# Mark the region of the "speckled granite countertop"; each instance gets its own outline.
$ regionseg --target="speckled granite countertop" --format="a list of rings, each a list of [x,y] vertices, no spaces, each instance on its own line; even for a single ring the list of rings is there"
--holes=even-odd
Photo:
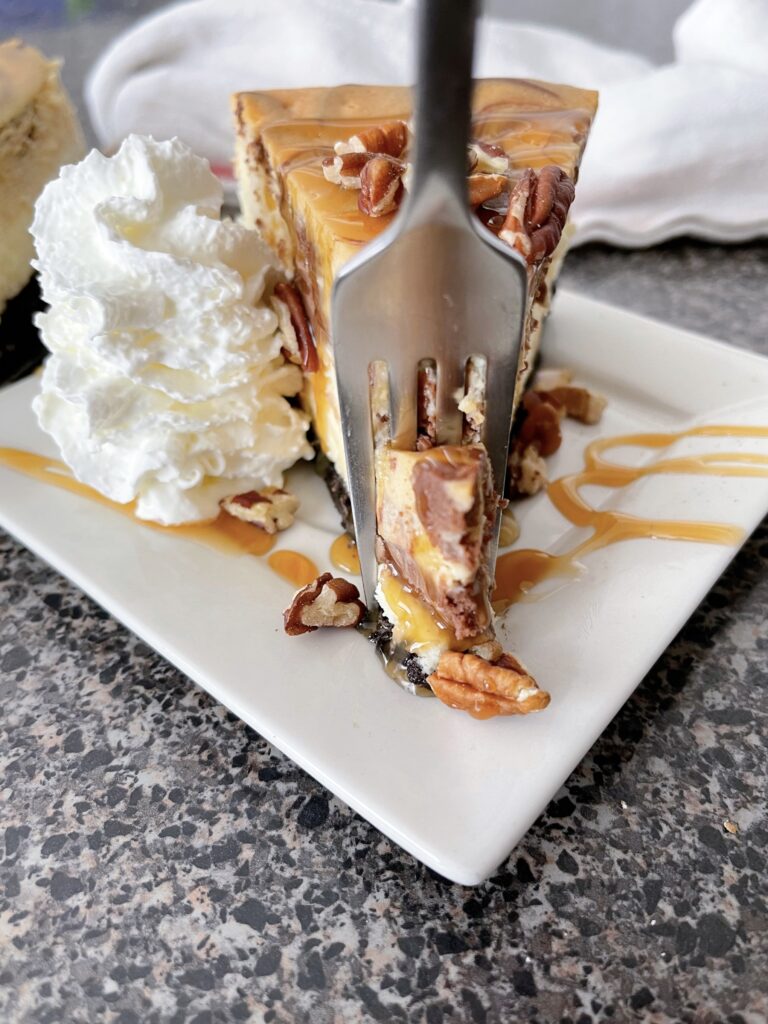
[[[324,1024],[369,1020],[447,1023],[635,1021],[760,1024],[768,1019],[766,744],[768,653],[768,529],[752,540],[495,878],[475,890],[447,883],[400,851],[12,539],[0,535],[0,760],[2,788],[0,887],[0,1020],[10,1022],[149,1024],[248,1021]],[[594,247],[572,255],[567,282],[601,297],[768,352],[768,246],[726,249],[677,243],[639,254]]]

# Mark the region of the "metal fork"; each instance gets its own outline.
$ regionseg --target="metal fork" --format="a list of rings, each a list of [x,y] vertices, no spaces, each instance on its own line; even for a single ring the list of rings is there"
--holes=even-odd
[[[497,489],[503,493],[516,378],[526,302],[527,273],[522,258],[488,231],[469,209],[466,181],[476,0],[421,0],[418,29],[418,80],[415,92],[413,168],[408,194],[393,224],[341,269],[332,295],[332,333],[352,510],[366,603],[372,608],[376,583],[374,443],[371,421],[369,370],[382,359],[388,364],[390,414],[393,442],[399,448],[413,448],[416,439],[417,365],[421,360],[434,360],[437,372],[436,426],[438,443],[458,443],[462,437],[462,414],[457,408],[470,356],[485,364],[485,420],[482,438],[488,449]],[[494,569],[500,520],[497,516],[490,570]]]

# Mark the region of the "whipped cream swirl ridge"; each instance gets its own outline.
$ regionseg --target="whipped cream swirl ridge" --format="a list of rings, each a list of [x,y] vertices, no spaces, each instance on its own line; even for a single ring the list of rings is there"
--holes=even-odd
[[[280,354],[284,345],[275,314],[263,298],[274,268],[269,250],[254,232],[221,216],[222,187],[205,160],[196,156],[178,139],[162,142],[131,134],[112,158],[93,150],[81,163],[64,167],[38,198],[32,228],[43,295],[50,308],[35,319],[49,353],[34,409],[41,427],[55,439],[63,458],[78,479],[119,503],[135,501],[137,516],[168,524],[214,518],[222,497],[282,483],[282,473],[300,458],[311,458],[306,416],[287,401],[302,388],[301,371]]]

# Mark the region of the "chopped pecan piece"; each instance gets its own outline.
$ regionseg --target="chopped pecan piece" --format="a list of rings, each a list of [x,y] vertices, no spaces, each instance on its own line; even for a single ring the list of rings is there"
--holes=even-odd
[[[606,398],[585,388],[571,385],[563,385],[544,390],[537,389],[536,393],[546,402],[563,409],[568,416],[586,424],[593,425],[599,422],[606,404]]]
[[[481,205],[499,196],[509,188],[510,179],[505,174],[487,173],[472,173],[468,178],[469,192],[469,202],[472,207]]]
[[[299,505],[298,499],[288,491],[270,486],[260,491],[252,491],[226,498],[221,501],[221,508],[230,515],[259,527],[270,534],[285,530],[293,524],[295,513]]]
[[[287,309],[289,322],[294,332],[294,338],[286,338],[288,343],[284,353],[290,361],[298,363],[307,372],[315,372],[319,367],[319,360],[304,304],[300,294],[294,285],[286,282],[281,282],[274,286],[273,300],[283,303]],[[278,317],[287,323],[286,319],[278,307]]]
[[[379,126],[375,126],[365,129],[354,135],[346,142],[337,142],[334,147],[335,151],[339,156],[350,152],[386,155],[397,158],[401,157],[408,145],[408,129],[406,123],[402,121],[395,121]]]
[[[500,530],[499,535],[499,547],[509,547],[517,541],[520,535],[520,527],[516,519],[512,508],[506,508],[502,513]]]
[[[389,156],[375,154],[365,165],[360,176],[360,194],[358,198],[358,206],[361,212],[370,217],[381,217],[393,212],[398,206],[403,192],[402,177],[405,168],[402,162]]]
[[[346,628],[357,626],[364,618],[367,612],[365,605],[359,599],[359,592],[356,586],[343,578],[335,578],[329,573],[324,573],[311,583],[300,590],[295,594],[291,604],[284,612],[284,628],[287,635],[294,636],[314,631],[322,627]]]
[[[560,427],[560,411],[535,392],[528,391],[523,395],[522,403],[524,416],[516,440],[523,449],[533,444],[542,456],[552,455],[560,446],[562,439]]]
[[[536,446],[532,444],[522,449],[517,445],[512,449],[508,461],[508,482],[509,490],[512,495],[532,496],[540,492],[548,482],[548,477],[546,464]],[[507,542],[513,543],[514,539]]]
[[[538,173],[529,167],[511,187],[509,207],[499,237],[520,252],[530,265],[552,254],[560,239],[570,206],[575,194],[573,183],[565,171],[555,165],[549,165],[542,168]]]
[[[509,493],[514,496],[531,496],[542,490],[548,482],[547,468],[543,457],[553,454],[560,446],[562,440],[560,420],[564,410],[533,390],[523,394],[520,423],[513,437],[508,462],[508,474],[507,478]]]
[[[573,371],[566,368],[554,368],[546,367],[538,370],[533,378],[532,389],[537,392],[547,392],[554,388],[567,386],[571,383],[573,376]]]
[[[361,188],[360,175],[363,168],[371,157],[371,153],[363,152],[350,152],[325,158],[322,165],[324,178],[332,183],[340,185],[344,188],[353,190]]]
[[[483,172],[503,174],[509,170],[509,157],[501,147],[492,144],[481,142],[475,142],[469,145],[470,168]]]
[[[428,677],[428,682],[436,696],[448,706],[468,712],[472,717],[484,719],[500,715],[517,715],[542,710],[550,703],[550,695],[540,689],[535,681],[512,655],[504,653],[497,661],[491,662],[475,654],[447,651],[442,654],[436,672]]]

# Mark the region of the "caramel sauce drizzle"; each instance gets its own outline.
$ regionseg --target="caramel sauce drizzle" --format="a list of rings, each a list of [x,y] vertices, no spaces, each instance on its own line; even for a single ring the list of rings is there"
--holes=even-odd
[[[728,545],[737,544],[743,539],[744,531],[737,527],[717,523],[646,518],[610,510],[595,509],[580,495],[580,488],[590,485],[621,489],[641,478],[665,474],[686,474],[703,476],[768,477],[768,456],[754,453],[719,452],[665,459],[646,466],[624,466],[605,460],[605,451],[621,446],[663,449],[686,437],[735,437],[768,438],[768,427],[711,425],[674,433],[643,433],[595,440],[585,449],[584,470],[560,478],[548,486],[547,493],[556,508],[573,526],[592,529],[592,536],[561,555],[534,549],[513,550],[498,557],[493,602],[497,612],[524,598],[539,582],[551,577],[577,577],[582,569],[577,560],[591,552],[625,540],[651,538]]]
[[[329,554],[333,566],[349,573],[360,575],[360,563],[355,541],[346,533],[342,533],[332,543]]]
[[[597,439],[586,448],[583,469],[550,483],[546,492],[556,508],[574,526],[593,530],[592,535],[565,553],[557,554],[535,549],[515,549],[498,557],[493,598],[495,611],[501,611],[524,598],[539,583],[551,577],[577,577],[583,569],[578,560],[587,554],[625,540],[651,538],[729,545],[740,543],[744,534],[740,528],[726,524],[697,521],[651,519],[611,510],[595,509],[581,496],[580,488],[590,485],[620,489],[644,477],[667,474],[709,476],[768,477],[768,455],[744,452],[718,452],[665,459],[646,466],[624,466],[605,459],[603,453],[620,446],[663,449],[686,437],[735,437],[768,438],[768,427],[711,425],[673,433],[645,433]],[[18,449],[0,447],[0,465],[52,486],[99,503],[149,529],[190,539],[225,553],[261,556],[271,551],[276,537],[224,513],[208,522],[166,527],[137,517],[134,503],[119,504],[75,479],[64,462]],[[305,586],[320,573],[314,562],[302,553],[283,549],[272,553],[267,561],[271,569],[297,587]],[[330,557],[334,566],[351,573],[360,573],[355,543],[344,533],[331,544]]]
[[[330,234],[354,246],[370,241],[390,224],[394,215],[377,218],[361,217],[357,204],[357,191],[344,189],[326,180],[322,172],[322,159],[332,153],[335,142],[344,141],[363,130],[392,120],[408,120],[410,103],[404,90],[393,90],[392,102],[385,116],[372,117],[304,118],[287,115],[271,121],[263,127],[262,136],[274,167],[284,179],[298,185]],[[498,92],[498,99],[475,108],[472,121],[473,136],[484,142],[500,145],[509,153],[512,167],[522,170],[528,166],[538,169],[547,164],[555,163],[572,173],[591,119],[589,111],[562,107],[548,109],[534,105],[529,109],[503,94],[492,86],[485,89],[488,96]],[[533,102],[540,90],[529,82],[529,102]],[[562,102],[556,92],[544,91],[551,101]]]
[[[58,460],[12,448],[0,448],[0,465],[11,469],[44,483],[89,499],[128,517],[143,527],[193,540],[225,553],[261,556],[270,551],[275,542],[275,537],[255,526],[221,512],[216,519],[207,522],[173,526],[165,526],[137,517],[135,511],[135,503],[122,504],[111,500],[88,486],[75,479],[66,465]]]

